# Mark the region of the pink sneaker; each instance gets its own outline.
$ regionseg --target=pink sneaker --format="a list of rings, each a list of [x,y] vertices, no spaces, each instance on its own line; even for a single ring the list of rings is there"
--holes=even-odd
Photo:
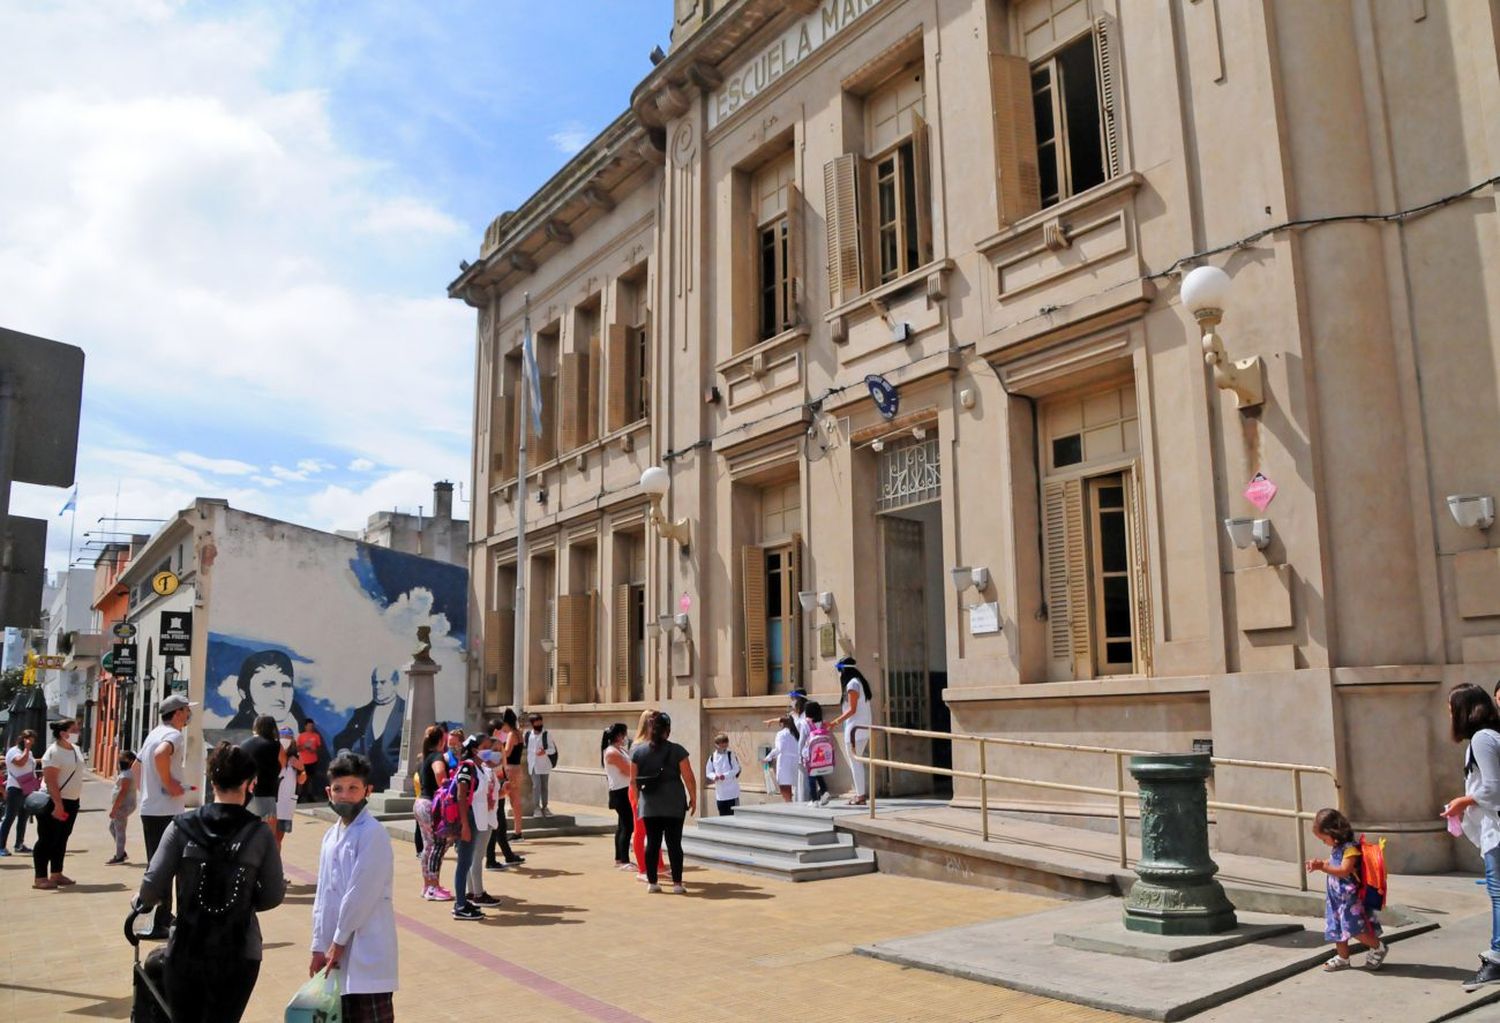
[[[439,886],[435,886],[432,890],[432,901],[447,902],[454,901],[455,897],[451,891]]]

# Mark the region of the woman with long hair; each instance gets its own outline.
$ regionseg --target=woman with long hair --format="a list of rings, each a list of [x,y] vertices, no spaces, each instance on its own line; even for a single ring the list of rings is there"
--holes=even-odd
[[[614,838],[615,869],[630,870],[630,846],[634,823],[629,794],[630,759],[625,747],[629,733],[625,723],[617,722],[603,730],[601,738],[601,764],[605,770],[609,808],[616,813],[617,821]]]
[[[178,815],[169,825],[146,872],[134,905],[142,912],[165,900],[175,883],[178,916],[167,945],[165,980],[174,1023],[230,1023],[240,1020],[256,983],[262,960],[262,937],[256,914],[280,906],[286,892],[281,862],[272,834],[245,805],[258,767],[250,754],[226,741],[219,743],[207,759],[207,773],[215,800],[206,806]]]
[[[506,798],[515,821],[515,830],[510,836],[510,841],[520,841],[524,838],[523,829],[523,800],[524,771],[521,765],[524,758],[524,737],[519,729],[517,715],[513,709],[508,708],[502,713],[501,724],[502,739],[501,748],[501,760],[506,780]],[[500,807],[500,826],[502,831],[508,826],[505,817],[505,806]]]
[[[16,830],[15,853],[31,852],[24,842],[28,818],[24,810],[25,796],[37,790],[39,782],[36,772],[36,759],[34,753],[37,737],[33,730],[27,729],[21,732],[14,745],[5,752],[6,782],[4,816],[0,824],[0,857],[10,856],[7,843],[13,824]]]
[[[870,728],[873,724],[873,692],[870,684],[859,669],[853,657],[845,657],[837,662],[843,696],[843,712],[827,725],[831,729],[843,723],[845,747],[848,754],[855,795],[848,801],[849,805],[865,805],[868,800],[868,783],[867,766],[854,758],[864,756],[870,744]]]
[[[418,773],[419,789],[413,811],[422,841],[419,859],[423,882],[421,897],[429,901],[453,901],[453,893],[440,885],[440,872],[448,841],[434,834],[432,818],[432,801],[447,778],[448,770],[443,750],[446,732],[439,724],[432,724],[425,731],[421,745],[422,759]]]
[[[1470,991],[1500,982],[1500,713],[1493,699],[1479,686],[1465,683],[1455,687],[1449,694],[1450,731],[1454,743],[1468,743],[1465,758],[1465,794],[1448,801],[1441,816],[1457,822],[1460,830],[1478,848],[1484,862],[1486,891],[1491,903],[1492,917],[1491,938],[1488,948],[1480,953],[1480,970],[1463,986]]]
[[[632,834],[632,850],[634,854],[637,873],[636,880],[645,884],[648,879],[645,863],[646,827],[639,810],[639,793],[632,783],[627,789],[633,819]],[[653,709],[647,708],[641,712],[633,741],[629,746],[627,752],[633,754],[636,749],[649,745],[651,722],[657,712]],[[665,861],[659,861],[659,867],[665,867]]]
[[[61,873],[69,841],[78,814],[85,775],[85,759],[78,747],[79,727],[74,719],[62,719],[50,725],[54,739],[41,760],[44,786],[52,801],[50,807],[36,818],[38,837],[33,853],[34,888],[49,890],[74,885],[74,881]]]
[[[632,752],[631,786],[638,791],[638,806],[647,831],[645,858],[647,870],[647,892],[661,892],[659,881],[659,860],[664,842],[670,863],[674,894],[686,894],[682,879],[684,856],[681,841],[686,816],[697,812],[696,780],[688,751],[680,745],[670,741],[672,719],[664,712],[658,712],[651,718],[649,741]]]

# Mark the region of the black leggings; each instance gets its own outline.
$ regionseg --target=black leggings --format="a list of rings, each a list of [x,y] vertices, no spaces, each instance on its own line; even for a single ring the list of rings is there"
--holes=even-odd
[[[628,863],[630,859],[630,849],[634,826],[633,813],[630,804],[628,786],[609,791],[608,798],[608,806],[617,814],[617,824],[614,835],[614,855],[616,864]]]
[[[491,830],[486,851],[486,864],[495,864],[497,847],[501,852],[506,862],[514,861],[516,857],[506,835],[506,827],[507,823],[504,813],[504,805],[503,800],[500,805],[500,812],[498,816],[498,826]]]
[[[659,857],[664,837],[671,869],[673,884],[681,884],[684,858],[682,846],[682,836],[685,818],[679,817],[647,817],[643,819],[646,830],[646,868],[648,884],[658,884]]]
[[[231,962],[169,957],[165,969],[166,993],[170,1004],[173,1023],[239,1023],[255,986],[261,966],[261,960],[242,959]]]
[[[47,878],[49,869],[52,875],[61,874],[69,840],[79,811],[80,802],[76,799],[63,799],[62,804],[67,816],[66,821],[60,821],[53,817],[51,805],[36,818],[38,836],[33,851],[34,872],[37,879]]]

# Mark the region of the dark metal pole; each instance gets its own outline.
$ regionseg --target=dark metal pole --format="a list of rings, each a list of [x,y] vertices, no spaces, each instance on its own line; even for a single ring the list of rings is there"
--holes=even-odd
[[[9,504],[13,480],[19,404],[19,395],[15,381],[8,373],[0,372],[0,608],[9,607],[8,594],[14,563],[14,542],[9,523]]]

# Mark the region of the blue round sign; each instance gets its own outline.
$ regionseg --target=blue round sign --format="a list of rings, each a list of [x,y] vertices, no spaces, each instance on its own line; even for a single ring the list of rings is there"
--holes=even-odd
[[[899,394],[895,387],[881,375],[869,375],[864,379],[872,399],[884,419],[891,420],[897,415],[899,408]]]

